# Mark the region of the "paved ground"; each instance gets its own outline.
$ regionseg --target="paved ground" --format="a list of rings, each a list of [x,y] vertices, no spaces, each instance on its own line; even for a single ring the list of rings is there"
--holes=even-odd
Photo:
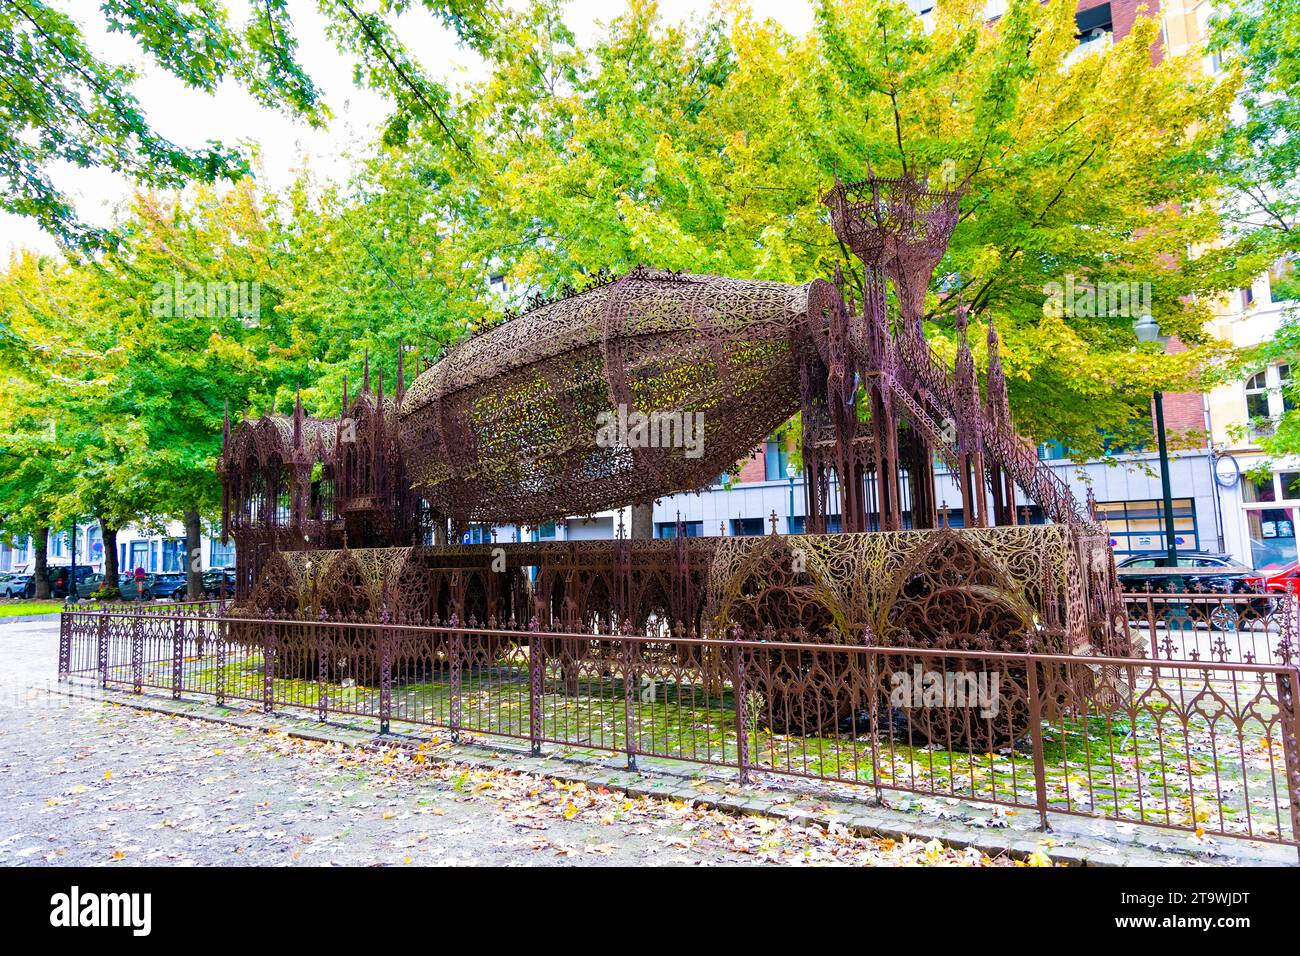
[[[497,770],[475,770],[428,760],[443,745],[432,743],[423,750],[361,751],[269,733],[141,712],[89,699],[73,699],[32,690],[55,683],[58,621],[0,624],[0,864],[92,864],[414,865],[423,864],[732,864],[762,862],[929,865],[988,865],[993,861],[974,850],[949,851],[936,842],[876,840],[752,816],[738,818],[710,810]]]

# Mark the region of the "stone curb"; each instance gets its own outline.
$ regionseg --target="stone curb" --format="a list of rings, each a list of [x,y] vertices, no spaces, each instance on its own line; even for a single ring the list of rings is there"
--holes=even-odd
[[[858,801],[841,811],[796,806],[807,795],[747,791],[733,795],[697,791],[683,779],[641,770],[621,770],[581,758],[533,757],[516,748],[463,743],[456,754],[424,754],[430,762],[482,769],[533,774],[564,782],[599,786],[631,796],[679,801],[736,815],[762,815],[800,825],[843,826],[858,837],[939,841],[955,849],[975,848],[986,855],[1023,860],[1042,850],[1058,865],[1100,867],[1223,865],[1298,866],[1294,856],[1288,860],[1266,857],[1246,841],[1223,841],[1214,857],[1187,849],[1009,828],[977,828],[960,823],[931,824],[902,811]],[[213,703],[189,700],[171,701],[101,693],[83,694],[52,688],[40,688],[65,696],[100,701],[139,710],[252,730],[277,730],[300,740],[366,748],[414,747],[427,738],[399,732],[384,736],[358,728],[313,722],[293,715],[260,713],[254,705],[222,714]],[[829,801],[816,797],[821,808]],[[466,752],[470,748],[486,751],[481,753]]]

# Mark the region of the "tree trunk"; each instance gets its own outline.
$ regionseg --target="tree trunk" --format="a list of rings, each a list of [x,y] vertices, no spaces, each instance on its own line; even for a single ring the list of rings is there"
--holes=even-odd
[[[630,538],[634,540],[652,539],[654,535],[653,520],[653,502],[639,504],[634,504],[631,508],[631,521]]]
[[[34,551],[34,564],[33,568],[34,592],[34,597],[48,599],[50,596],[50,585],[47,570],[47,555],[49,532],[49,528],[40,528],[33,537]]]
[[[111,526],[102,516],[99,520],[104,550],[104,581],[102,586],[107,587],[117,588],[119,579],[119,567],[117,543],[117,528]]]
[[[201,558],[201,529],[200,516],[197,510],[186,511],[184,518],[187,562],[187,596],[189,600],[201,600],[203,596],[202,563]]]

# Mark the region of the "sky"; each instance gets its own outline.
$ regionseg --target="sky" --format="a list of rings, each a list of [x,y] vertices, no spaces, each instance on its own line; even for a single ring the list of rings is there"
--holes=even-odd
[[[210,139],[258,144],[257,178],[275,190],[290,184],[308,158],[318,179],[343,181],[349,173],[348,153],[358,154],[370,141],[389,112],[383,97],[352,84],[352,59],[340,55],[328,38],[314,0],[290,0],[289,6],[298,36],[300,62],[323,92],[334,115],[327,128],[315,129],[258,104],[234,83],[227,82],[212,95],[189,88],[160,68],[124,35],[107,33],[98,14],[98,0],[53,0],[53,5],[77,19],[93,52],[110,62],[132,64],[141,74],[133,90],[155,130],[185,147],[198,147]],[[484,64],[473,52],[458,46],[452,33],[416,4],[416,8],[393,20],[404,42],[432,75],[455,87],[484,77]],[[109,225],[114,211],[128,199],[133,186],[126,177],[101,169],[85,169],[62,163],[50,171],[55,184],[73,198],[79,217],[95,226]],[[599,33],[600,25],[626,10],[626,0],[570,0],[565,19],[583,43]],[[29,220],[0,212],[0,253],[6,260],[14,246],[52,253],[58,249],[54,239]],[[757,16],[773,19],[792,32],[803,33],[812,27],[811,0],[748,0]],[[660,0],[659,7],[666,21],[680,21],[706,13],[712,0]],[[233,3],[236,16],[242,16],[243,3]]]

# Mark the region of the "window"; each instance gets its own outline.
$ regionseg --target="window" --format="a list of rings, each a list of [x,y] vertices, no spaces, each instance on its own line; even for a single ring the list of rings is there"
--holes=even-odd
[[[768,441],[766,445],[765,462],[765,478],[769,481],[784,481],[789,479],[786,470],[789,460],[789,453],[784,443],[776,441]]]
[[[786,519],[790,534],[803,534],[805,530],[806,522],[805,516],[793,516],[795,517]],[[840,515],[830,515],[827,519],[827,529],[828,533],[839,533],[842,528]]]
[[[150,542],[142,540],[130,542],[130,559],[128,567],[121,569],[123,573],[133,572],[137,569],[147,569],[149,560]]]
[[[1292,509],[1269,508],[1265,509],[1250,509],[1246,511],[1249,536],[1251,541],[1252,560],[1255,567],[1261,569],[1281,566],[1295,560],[1297,555],[1294,521]]]
[[[211,538],[210,542],[209,563],[210,568],[223,568],[234,567],[236,562],[234,541],[230,540],[223,544],[219,538]]]
[[[168,538],[161,541],[161,572],[166,573],[181,573],[187,570],[185,539]]]
[[[1284,500],[1295,500],[1300,499],[1300,472],[1291,471],[1278,473],[1278,478],[1280,489],[1280,498]]]
[[[1128,554],[1166,551],[1166,547],[1163,500],[1097,503],[1098,518],[1108,530],[1112,546],[1117,554]],[[1177,548],[1192,550],[1199,549],[1198,531],[1193,499],[1176,497],[1173,502],[1174,543]]]
[[[1276,500],[1276,490],[1273,476],[1271,475],[1266,478],[1258,479],[1247,477],[1242,480],[1243,500],[1248,503],[1271,502]]]
[[[1246,381],[1245,388],[1247,415],[1250,421],[1251,434],[1256,437],[1271,435],[1277,420],[1284,412],[1294,409],[1294,400],[1285,393],[1291,381],[1291,369],[1289,364],[1282,363],[1252,374]]]
[[[1039,445],[1037,450],[1039,459],[1047,461],[1064,459],[1068,456],[1065,448],[1061,442],[1054,440],[1050,440]]]
[[[1297,269],[1295,259],[1284,257],[1276,261],[1268,271],[1268,277],[1270,288],[1270,297],[1273,302],[1285,302],[1300,299],[1300,269]]]
[[[658,522],[656,526],[656,538],[675,538],[677,530],[676,522]],[[686,521],[685,526],[685,537],[700,537],[703,533],[703,521]]]
[[[764,519],[757,517],[751,518],[736,518],[731,520],[731,533],[735,536],[755,536],[764,534]]]
[[[1079,46],[1067,56],[1066,64],[1072,64],[1092,53],[1110,46],[1113,39],[1113,25],[1110,4],[1104,3],[1076,13],[1076,37]]]

